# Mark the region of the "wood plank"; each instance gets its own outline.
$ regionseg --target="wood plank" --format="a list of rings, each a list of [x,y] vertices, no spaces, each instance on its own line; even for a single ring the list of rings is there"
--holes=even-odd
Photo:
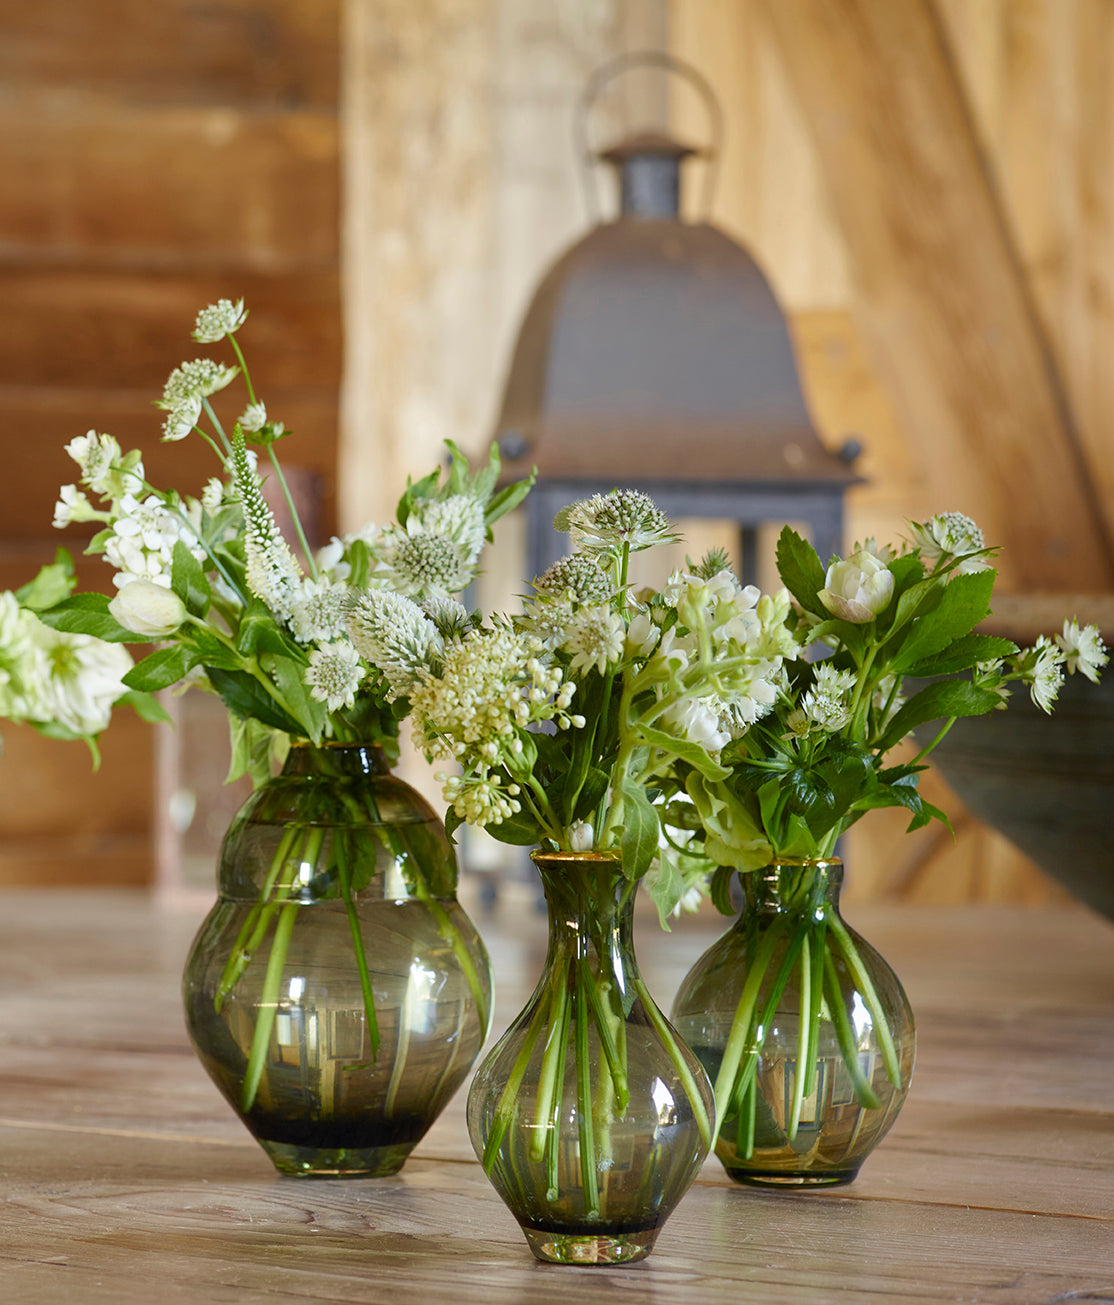
[[[339,143],[336,113],[238,112],[224,106],[196,108],[104,108],[79,100],[66,100],[39,113],[18,101],[0,105],[0,173],[7,179],[0,193],[0,255],[6,263],[40,260],[48,263],[77,262],[93,257],[103,266],[165,268],[235,263],[260,272],[335,266],[339,256]]]
[[[95,5],[49,0],[30,6],[8,1],[2,5],[4,38],[0,46],[0,82],[18,93],[48,91],[61,98],[81,94],[156,105],[168,102],[294,107],[336,105],[340,0],[161,0],[157,5],[138,0],[98,0]]]
[[[763,0],[763,8],[804,111],[851,260],[858,300],[871,348],[930,484],[936,485],[939,499],[978,518],[989,538],[1003,545],[1002,574],[1008,585],[1020,588],[1109,587],[1114,581],[1110,526],[1092,488],[1093,472],[1011,248],[970,127],[969,114],[931,6],[924,0],[894,6],[877,0]]]

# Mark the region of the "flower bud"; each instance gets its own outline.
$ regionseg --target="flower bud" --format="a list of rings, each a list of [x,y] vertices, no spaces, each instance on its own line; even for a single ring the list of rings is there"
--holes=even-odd
[[[172,590],[145,579],[137,578],[126,584],[109,604],[109,612],[122,627],[134,634],[156,638],[169,636],[179,629],[187,615],[184,603]]]
[[[874,619],[890,602],[894,587],[894,577],[883,562],[867,549],[860,549],[845,560],[832,563],[827,570],[824,588],[817,594],[827,610],[838,618],[857,624],[864,624]]]

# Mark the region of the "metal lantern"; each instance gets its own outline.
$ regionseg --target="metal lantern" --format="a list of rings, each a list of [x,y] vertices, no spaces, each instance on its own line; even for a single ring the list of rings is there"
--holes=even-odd
[[[805,525],[823,559],[842,548],[843,494],[858,479],[849,466],[859,449],[848,444],[838,456],[824,447],[809,418],[784,317],[765,277],[745,249],[708,221],[686,222],[679,216],[681,163],[700,152],[663,134],[641,132],[596,155],[584,147],[584,158],[603,160],[619,172],[620,212],[615,220],[598,223],[554,264],[543,278],[524,317],[511,363],[496,432],[508,475],[519,476],[536,464],[538,483],[525,504],[530,574],[538,575],[566,549],[551,524],[556,511],[574,499],[620,486],[645,490],[670,517],[732,520],[741,532],[743,580],[756,579],[756,533],[762,523],[791,521]],[[577,121],[583,143],[588,110],[606,81],[637,64],[652,64],[687,77],[705,97],[713,128],[707,157],[718,158],[722,115],[708,85],[695,71],[664,54],[625,55],[598,70],[586,88]],[[715,179],[709,168],[705,207]]]

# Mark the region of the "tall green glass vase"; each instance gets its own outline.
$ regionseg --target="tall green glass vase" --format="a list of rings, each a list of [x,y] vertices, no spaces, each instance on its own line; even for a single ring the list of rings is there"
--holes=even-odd
[[[391,774],[378,746],[293,746],[282,773],[256,791],[233,820],[220,854],[219,898],[192,944],[182,986],[188,1031],[206,1071],[282,1174],[304,1176],[379,1176],[395,1172],[466,1077],[488,1031],[491,991],[489,960],[477,932],[455,898],[456,862],[440,821],[419,793]]]
[[[834,860],[782,861],[739,877],[745,903],[738,921],[697,962],[683,982],[672,1008],[672,1021],[704,1065],[715,1087],[718,1125],[716,1153],[732,1180],[760,1186],[827,1186],[852,1182],[865,1158],[892,1126],[908,1092],[915,1056],[915,1025],[907,997],[895,973],[877,951],[841,919],[838,903],[843,864]]]
[[[541,1261],[599,1266],[632,1262],[649,1254],[663,1224],[695,1177],[711,1143],[712,1094],[703,1069],[678,1038],[646,990],[634,956],[631,934],[635,887],[615,858],[600,854],[535,854],[549,909],[549,944],[543,973],[528,1004],[478,1069],[468,1099],[468,1124],[473,1145],[491,1181],[520,1224],[533,1254]]]

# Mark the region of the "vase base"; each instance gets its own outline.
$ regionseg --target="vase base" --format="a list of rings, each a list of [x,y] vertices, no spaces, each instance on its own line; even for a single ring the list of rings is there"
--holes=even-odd
[[[524,1227],[523,1232],[535,1257],[541,1262],[574,1265],[597,1266],[629,1264],[645,1258],[650,1254],[657,1236],[657,1228],[630,1233],[608,1234],[571,1234]]]
[[[413,1144],[408,1143],[374,1147],[320,1148],[281,1143],[257,1138],[278,1171],[285,1176],[312,1178],[369,1178],[391,1176],[399,1171],[410,1153]]]
[[[858,1175],[858,1168],[845,1170],[797,1171],[764,1170],[752,1168],[732,1168],[724,1164],[725,1171],[732,1181],[741,1185],[768,1188],[787,1188],[796,1190],[832,1187],[851,1183]]]

